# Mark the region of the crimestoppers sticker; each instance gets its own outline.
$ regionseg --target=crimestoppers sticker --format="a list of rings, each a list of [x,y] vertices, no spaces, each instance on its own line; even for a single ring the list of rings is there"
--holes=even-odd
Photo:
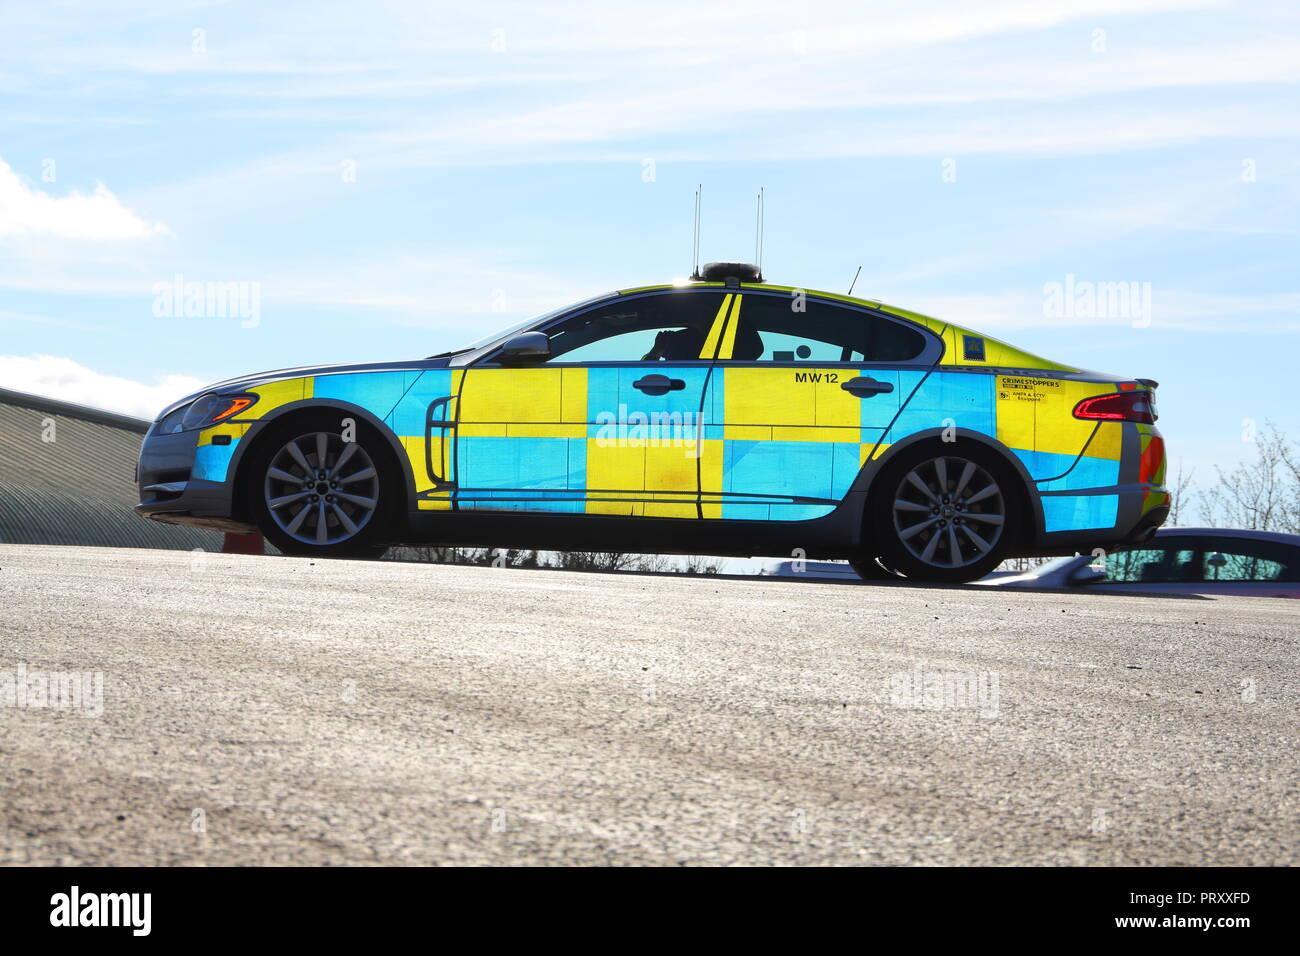
[[[998,376],[998,399],[1004,401],[1015,401],[1035,403],[1040,402],[1046,397],[1058,394],[1062,383],[1058,380],[1005,376]]]

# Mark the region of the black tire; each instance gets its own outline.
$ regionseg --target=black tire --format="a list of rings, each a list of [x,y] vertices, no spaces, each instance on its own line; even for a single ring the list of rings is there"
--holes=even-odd
[[[970,440],[956,443],[926,443],[904,451],[888,463],[875,480],[868,515],[868,538],[881,553],[880,563],[914,580],[959,584],[979,579],[995,569],[1008,555],[1019,539],[1021,498],[1018,489],[1019,477],[997,453]]]
[[[856,559],[850,559],[849,564],[862,580],[899,580],[900,575],[882,565],[878,557],[865,557]]]
[[[384,556],[400,512],[400,476],[390,448],[372,428],[355,418],[355,441],[343,441],[345,413],[320,411],[294,417],[272,426],[259,435],[247,466],[240,471],[247,508],[266,539],[286,555],[328,558],[375,559]],[[325,442],[325,467],[312,476],[306,466],[318,470],[320,441]],[[337,474],[331,471],[337,462],[343,462]],[[284,478],[293,476],[299,484],[291,483]],[[292,454],[291,443],[297,447],[297,454]],[[287,502],[273,508],[274,501]],[[375,474],[367,478],[367,468]],[[324,516],[324,531],[319,529]]]

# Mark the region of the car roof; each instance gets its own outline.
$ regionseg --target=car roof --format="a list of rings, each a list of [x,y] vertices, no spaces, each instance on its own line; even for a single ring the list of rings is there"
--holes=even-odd
[[[924,324],[935,323],[941,326],[948,324],[946,321],[889,305],[878,300],[848,295],[803,287],[794,287],[761,282],[740,282],[738,287],[743,290],[753,290],[783,292],[801,292],[811,296],[840,301],[869,308],[882,308],[898,313],[906,313],[908,316],[926,320]],[[625,295],[666,289],[711,288],[725,288],[729,285],[723,281],[688,281],[684,282],[662,283],[617,290],[614,295]]]
[[[931,332],[941,337],[949,330],[965,332],[973,331],[949,321],[888,304],[878,300],[798,286],[788,286],[762,282],[680,280],[672,283],[663,283],[618,290],[610,295],[614,297],[666,290],[702,288],[730,289],[738,291],[760,291],[789,294],[798,293],[816,298],[841,302],[853,306],[886,312],[893,317],[925,327]],[[1059,369],[1080,370],[1043,359],[1038,356],[1031,356],[1036,360]],[[992,342],[1001,342],[993,337],[976,333]]]
[[[1163,528],[1154,536],[1155,540],[1167,538],[1194,537],[1211,537],[1234,538],[1273,542],[1300,548],[1300,535],[1277,532],[1241,529],[1208,528],[1210,527],[1194,528]]]
[[[765,282],[680,280],[672,283],[661,283],[624,289],[611,293],[611,297],[635,295],[674,290],[711,289],[782,294],[801,294],[815,299],[828,300],[887,314],[892,317],[927,329],[930,333],[943,339],[946,346],[942,364],[969,367],[1006,368],[1031,372],[1048,371],[1079,376],[1081,380],[1108,383],[1128,380],[1123,377],[1085,370],[1028,352],[997,338],[944,319],[940,319],[873,299],[795,286],[787,286]],[[982,360],[957,359],[959,335],[972,335],[983,339],[987,346],[987,357]]]

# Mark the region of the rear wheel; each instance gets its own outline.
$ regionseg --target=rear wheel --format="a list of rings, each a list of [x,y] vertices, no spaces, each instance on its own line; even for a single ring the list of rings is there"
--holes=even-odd
[[[380,446],[381,439],[358,424],[354,441],[344,441],[339,417],[323,415],[288,422],[262,436],[246,476],[250,508],[265,536],[285,554],[322,557],[379,558],[388,550],[383,540],[390,529],[396,503],[395,480],[389,457]]]
[[[902,454],[881,472],[872,505],[873,536],[885,566],[895,568],[911,579],[959,583],[981,578],[1003,561],[1016,537],[1018,527],[1017,498],[1012,492],[1016,476],[998,456],[978,446],[965,447],[959,452],[940,451],[933,446],[922,446]]]

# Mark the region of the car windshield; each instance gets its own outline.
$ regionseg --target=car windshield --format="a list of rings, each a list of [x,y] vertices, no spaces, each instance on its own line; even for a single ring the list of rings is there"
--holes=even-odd
[[[587,300],[579,303],[566,305],[537,317],[529,318],[505,329],[495,331],[464,346],[432,357],[441,357],[476,350],[521,331],[546,323],[563,314],[580,308],[604,296]]]
[[[541,318],[529,318],[503,330],[497,330],[474,341],[456,350],[457,352],[474,350],[487,345],[498,339],[514,334],[550,317],[557,313],[551,313]]]
[[[431,359],[443,358],[479,349],[500,338],[505,337],[522,330],[541,320],[530,318],[506,329],[497,331],[474,341],[464,346],[432,354],[426,358]]]

